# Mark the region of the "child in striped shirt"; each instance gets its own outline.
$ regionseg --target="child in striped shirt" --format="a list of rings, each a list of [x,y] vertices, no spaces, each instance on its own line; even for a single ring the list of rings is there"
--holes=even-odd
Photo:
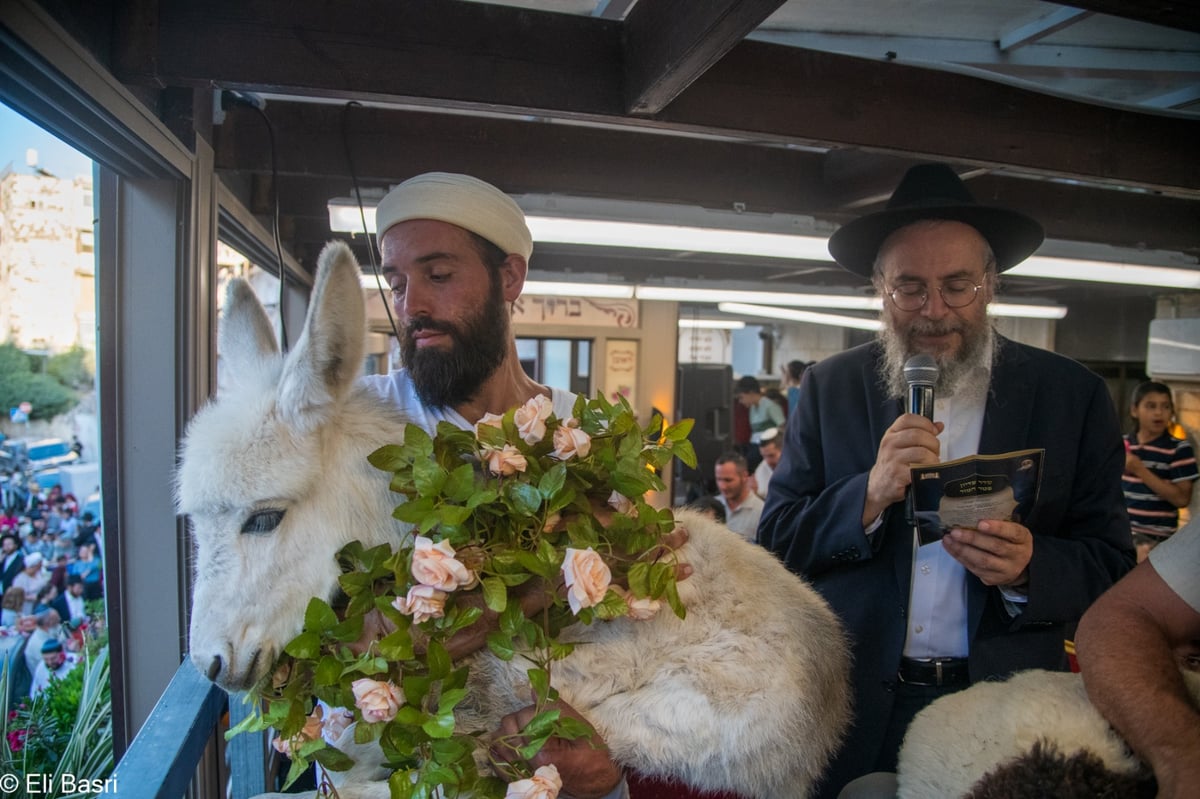
[[[1130,413],[1134,421],[1134,432],[1126,437],[1126,464],[1122,482],[1139,561],[1143,560],[1152,547],[1175,532],[1179,521],[1178,508],[1188,506],[1195,480],[1200,476],[1192,447],[1187,441],[1174,437],[1168,430],[1175,414],[1169,387],[1162,383],[1150,381],[1136,386],[1132,397]]]

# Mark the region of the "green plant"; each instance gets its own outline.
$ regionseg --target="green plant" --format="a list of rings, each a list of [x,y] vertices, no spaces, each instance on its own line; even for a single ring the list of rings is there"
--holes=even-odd
[[[4,741],[0,746],[0,773],[44,776],[33,785],[22,779],[17,791],[5,794],[6,799],[81,799],[92,792],[72,790],[72,786],[96,785],[108,778],[114,767],[111,710],[111,694],[108,649],[104,646],[61,679],[52,679],[50,684],[39,696],[26,699],[2,718]],[[9,705],[7,663],[0,677],[0,692],[5,707]]]
[[[46,362],[46,372],[64,386],[77,390],[85,390],[91,387],[93,380],[93,367],[91,354],[79,346],[74,346],[64,352],[51,355]]]
[[[309,601],[303,632],[288,644],[272,676],[251,693],[261,701],[259,710],[227,735],[273,727],[280,731],[276,746],[294,758],[289,783],[313,760],[334,771],[348,768],[349,758],[322,740],[313,700],[354,710],[356,742],[377,741],[391,769],[391,796],[406,799],[471,790],[480,796],[504,796],[504,780],[480,775],[475,766],[476,735],[455,731],[454,708],[465,699],[468,669],[451,661],[450,639],[489,611],[499,617],[486,642],[492,653],[506,661],[520,655],[534,664],[527,674],[539,711],[520,734],[530,742],[517,751],[531,758],[551,736],[570,739],[588,734],[590,729],[550,706],[558,697],[550,682],[552,666],[574,649],[558,635],[566,626],[654,612],[663,600],[682,618],[685,612],[676,591],[674,558],[661,556],[659,541],[675,528],[672,512],[653,508],[644,501],[645,493],[665,488],[657,473],[675,456],[694,466],[695,456],[687,437],[691,419],[669,427],[657,416],[641,429],[628,403],[578,397],[570,420],[557,420],[546,397],[537,397],[502,416],[488,415],[470,432],[442,422],[433,438],[415,426],[407,427],[403,444],[384,446],[369,457],[374,466],[392,474],[391,489],[404,498],[393,514],[414,527],[414,538],[394,550],[386,545],[367,549],[356,542],[343,549],[341,587],[349,600],[340,614],[319,598]],[[382,614],[395,629],[361,651],[348,646],[360,638],[369,614]],[[493,763],[508,778],[528,777],[528,769]],[[529,619],[522,601],[532,596],[538,611]]]
[[[77,395],[48,374],[34,373],[30,357],[11,344],[1,344],[0,349],[0,409],[6,410],[28,400],[32,405],[31,419],[49,419],[71,408],[77,401]]]

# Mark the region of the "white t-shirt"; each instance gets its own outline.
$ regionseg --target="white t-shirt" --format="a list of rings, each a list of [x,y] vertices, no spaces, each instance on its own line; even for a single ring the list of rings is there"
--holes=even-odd
[[[1200,518],[1197,517],[1149,552],[1149,560],[1164,582],[1190,606],[1200,613]]]
[[[462,429],[469,430],[475,426],[451,407],[430,407],[423,404],[416,392],[413,382],[406,369],[398,369],[386,375],[366,375],[360,378],[360,384],[374,393],[382,400],[394,406],[412,423],[416,424],[432,436],[435,432],[439,421],[447,421]],[[561,419],[571,418],[576,397],[573,393],[555,388],[550,388],[554,415]]]

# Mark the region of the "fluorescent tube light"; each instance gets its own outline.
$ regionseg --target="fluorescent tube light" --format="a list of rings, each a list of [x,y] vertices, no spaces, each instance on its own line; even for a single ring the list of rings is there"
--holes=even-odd
[[[535,242],[717,253],[832,262],[825,237],[685,226],[529,215],[527,221]],[[1163,287],[1178,289],[1200,289],[1200,269],[1178,268],[1035,255],[1007,272],[1015,276]],[[700,289],[667,289],[645,287],[645,293],[638,292],[641,299],[767,302],[780,305],[863,309],[869,307],[854,303],[863,299],[828,295],[793,295],[757,292],[767,297],[753,298],[741,291],[736,298],[718,290],[721,298],[710,300],[698,296],[684,297],[681,292],[713,291]],[[331,231],[362,234],[363,226],[358,206],[352,198],[335,198],[327,203]],[[375,233],[375,199],[368,197],[363,208],[368,230]],[[823,302],[787,300],[789,296],[827,296]]]
[[[523,295],[559,296],[619,299],[633,299],[636,287],[626,284],[618,284],[581,283],[525,280]]]
[[[875,331],[881,328],[881,322],[877,319],[873,319],[807,311],[791,308],[783,308],[732,302],[723,302],[718,304],[718,308],[722,313],[742,314],[780,320],[805,322],[830,325]]]
[[[723,319],[681,318],[678,321],[678,328],[705,329],[743,329],[746,325],[744,321],[737,320]]]
[[[1102,261],[1070,259],[1046,256],[1032,256],[1006,273],[1013,276],[1047,278],[1186,289],[1200,289],[1200,269],[1182,269]]]
[[[726,301],[791,306],[868,310],[877,310],[882,306],[879,297],[827,294],[791,293],[764,291],[749,291],[638,285],[636,295],[638,299],[689,302],[722,302]]]
[[[1052,305],[1040,305],[993,302],[988,307],[988,314],[997,317],[1024,318],[1053,319],[1063,319],[1067,314],[1068,309],[1062,306]]]
[[[555,217],[527,216],[526,220],[535,242],[562,243],[735,254],[793,259],[833,261],[828,251],[826,238],[820,237],[683,226]]]

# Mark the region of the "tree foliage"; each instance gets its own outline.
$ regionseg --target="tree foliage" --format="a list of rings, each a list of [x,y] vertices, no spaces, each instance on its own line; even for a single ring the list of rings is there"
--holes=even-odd
[[[74,391],[49,374],[33,372],[33,359],[13,344],[0,344],[0,411],[6,411],[26,401],[32,404],[31,419],[49,419],[70,409],[77,401],[78,397]]]
[[[84,390],[90,387],[93,381],[93,370],[89,353],[81,347],[75,346],[67,351],[50,356],[46,363],[46,373],[63,385],[76,390]]]

